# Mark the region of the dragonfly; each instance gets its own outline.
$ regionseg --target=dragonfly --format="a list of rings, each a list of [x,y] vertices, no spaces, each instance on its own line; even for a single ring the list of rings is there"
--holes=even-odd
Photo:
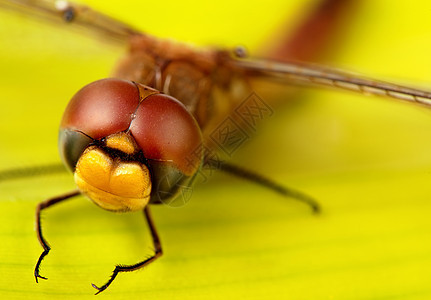
[[[36,217],[37,236],[44,250],[36,264],[34,274],[36,279],[47,279],[39,273],[39,267],[51,248],[43,235],[40,216],[42,211],[48,207],[84,193],[99,206],[110,211],[125,211],[142,210],[151,232],[155,253],[152,257],[132,265],[117,265],[108,281],[100,286],[93,285],[98,294],[109,287],[119,273],[137,270],[147,265],[162,255],[161,243],[151,216],[148,204],[168,203],[191,185],[203,166],[213,167],[256,182],[283,194],[307,203],[315,211],[319,210],[318,204],[309,196],[298,191],[281,186],[260,175],[219,160],[213,154],[212,149],[231,151],[214,138],[214,132],[229,114],[232,124],[242,124],[238,128],[249,126],[243,115],[233,114],[250,91],[249,80],[260,78],[282,84],[320,86],[351,91],[369,95],[376,95],[426,106],[431,106],[431,94],[425,91],[356,76],[346,72],[305,63],[250,58],[242,47],[231,50],[207,49],[196,49],[174,42],[157,39],[130,26],[86,7],[61,1],[21,2],[8,2],[14,9],[39,14],[51,19],[84,27],[101,35],[130,43],[130,53],[113,74],[114,79],[104,79],[87,85],[74,96],[66,109],[60,129],[59,145],[62,158],[67,167],[73,172],[79,190],[46,200],[37,206]],[[170,148],[171,141],[158,139],[167,136],[178,141],[181,148]],[[107,187],[105,181],[114,182],[113,173],[118,173],[118,185]],[[262,102],[259,112],[270,113],[271,109]],[[148,133],[140,134],[152,123],[156,123],[150,130],[154,136]],[[119,111],[131,105],[122,119]],[[103,178],[95,172],[107,173],[110,178]],[[121,176],[122,172],[132,176],[132,180]],[[103,105],[108,111],[99,112]],[[120,101],[124,95],[132,97]],[[179,125],[183,130],[175,131]],[[168,121],[164,126],[163,119]]]

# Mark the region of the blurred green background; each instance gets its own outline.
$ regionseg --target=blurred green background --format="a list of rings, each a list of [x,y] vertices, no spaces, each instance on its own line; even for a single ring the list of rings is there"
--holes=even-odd
[[[320,216],[311,215],[307,207],[249,183],[223,174],[212,176],[210,181],[196,186],[191,201],[182,208],[153,207],[153,216],[162,240],[165,255],[143,271],[119,275],[110,288],[99,296],[104,298],[187,299],[429,299],[431,294],[431,223],[430,219],[431,173],[431,111],[417,106],[342,92],[311,89],[303,93],[283,110],[279,110],[260,127],[257,135],[234,155],[237,163],[267,175],[282,184],[300,189],[317,198],[324,208]],[[116,263],[133,263],[152,253],[148,231],[139,213],[123,215],[102,211],[82,197],[47,211],[43,218],[45,235],[53,249],[42,265],[41,273],[50,280],[34,283],[33,268],[41,250],[34,231],[34,208],[38,202],[74,188],[72,177],[66,174],[0,182],[0,273],[0,299],[91,297],[95,291],[89,283],[104,284]],[[72,32],[65,26],[52,26],[0,10],[0,136],[0,170],[57,162],[57,127],[68,99],[83,85],[108,75],[125,48],[96,40],[81,33]],[[417,1],[363,0],[346,20],[343,36],[331,47],[322,63],[381,79],[431,89],[431,2]],[[165,1],[144,3],[130,0],[118,2],[87,1],[93,6],[155,35],[203,45],[235,46],[244,45],[253,53],[277,36],[277,30],[288,21],[294,25],[317,1],[289,1],[269,0],[264,2],[230,1],[222,0],[197,4],[193,1]],[[265,99],[264,90],[255,91]]]

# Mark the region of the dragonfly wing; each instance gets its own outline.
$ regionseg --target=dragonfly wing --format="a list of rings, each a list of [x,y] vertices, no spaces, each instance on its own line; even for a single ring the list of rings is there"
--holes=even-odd
[[[143,33],[129,25],[90,8],[86,6],[76,4],[65,1],[41,0],[37,1],[25,0],[0,0],[0,7],[21,13],[27,16],[44,20],[48,20],[55,23],[68,23],[76,26],[73,27],[82,28],[93,33],[115,41],[123,42],[128,41],[131,36]]]
[[[430,107],[431,105],[431,93],[423,90],[407,87],[400,85],[369,79],[346,72],[311,64],[294,62],[290,63],[284,63],[267,60],[233,60],[232,63],[235,68],[239,68],[247,77],[254,78],[262,77],[286,84],[327,87],[358,92],[367,95],[374,95],[387,97],[416,103]]]

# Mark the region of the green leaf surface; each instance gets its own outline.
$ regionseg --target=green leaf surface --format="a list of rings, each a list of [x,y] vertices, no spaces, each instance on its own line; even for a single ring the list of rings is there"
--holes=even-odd
[[[214,174],[205,182],[198,182],[187,205],[177,208],[162,206],[153,207],[152,213],[162,241],[164,256],[142,271],[120,274],[108,290],[97,296],[109,299],[427,299],[431,296],[431,139],[431,111],[411,105],[333,91],[309,90],[282,110],[278,110],[233,157],[238,164],[267,175],[282,184],[299,189],[318,199],[324,209],[320,215],[312,215],[308,207],[250,183],[224,174]],[[115,214],[101,210],[81,196],[49,209],[43,214],[43,228],[52,250],[42,263],[41,274],[49,278],[36,284],[33,275],[34,266],[42,250],[34,232],[34,209],[38,202],[74,189],[73,176],[65,174],[0,182],[0,299],[82,299],[93,297],[94,290],[90,284],[101,285],[108,279],[115,265],[134,263],[152,254],[151,239],[141,213]],[[56,139],[61,114],[69,98],[83,85],[107,75],[124,49],[72,32],[0,11],[0,33],[2,46],[0,50],[0,170],[58,162]],[[347,36],[334,47],[334,54],[327,60],[331,65],[355,70],[367,75],[426,88],[431,79],[431,27],[428,16],[431,6],[423,0],[415,3],[365,0],[346,25]],[[152,9],[140,11],[141,2],[126,1],[128,9],[103,1],[95,1],[93,5],[157,35],[202,44],[245,45],[254,50],[288,18],[294,23],[300,8],[314,5],[312,1],[269,1],[263,9],[260,3],[218,1],[207,7],[197,7],[193,2],[151,3]],[[255,90],[265,99],[265,91]]]

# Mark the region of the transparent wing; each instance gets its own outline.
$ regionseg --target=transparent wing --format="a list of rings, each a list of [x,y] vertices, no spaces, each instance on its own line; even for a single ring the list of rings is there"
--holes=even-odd
[[[364,94],[382,96],[408,101],[431,107],[431,93],[422,90],[365,78],[342,71],[305,63],[282,63],[264,60],[235,60],[232,62],[235,67],[243,70],[248,77],[266,77],[283,83],[308,85],[317,86],[321,86],[354,91]]]
[[[92,31],[95,35],[102,35],[118,41],[127,41],[130,36],[143,33],[129,25],[92,9],[86,6],[76,4],[61,0],[0,0],[0,8],[12,10],[34,18],[38,18],[58,23],[69,23],[75,25],[75,27],[81,27],[88,31]]]

